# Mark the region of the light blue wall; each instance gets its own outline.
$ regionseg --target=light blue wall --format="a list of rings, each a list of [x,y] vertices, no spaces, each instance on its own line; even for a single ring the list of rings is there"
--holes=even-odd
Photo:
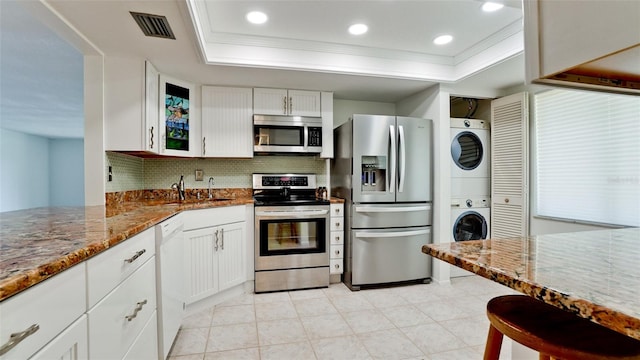
[[[50,195],[50,202],[49,206],[82,206],[85,204],[84,193],[84,143],[83,139],[51,139],[49,143],[49,153],[50,175],[49,179]]]
[[[0,212],[10,211],[29,208],[49,206],[49,139],[4,129],[0,129]]]
[[[0,212],[51,206],[84,206],[84,170],[83,139],[50,139],[5,129],[0,129]]]

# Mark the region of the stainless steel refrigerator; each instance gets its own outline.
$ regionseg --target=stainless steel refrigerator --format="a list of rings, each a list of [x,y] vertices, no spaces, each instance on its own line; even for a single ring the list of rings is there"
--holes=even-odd
[[[345,199],[345,262],[344,281],[351,290],[359,290],[361,286],[384,284],[412,281],[431,281],[431,258],[420,251],[423,244],[431,243],[432,205],[432,121],[428,119],[390,116],[354,114],[348,121],[334,130],[335,149],[331,172],[332,194]]]

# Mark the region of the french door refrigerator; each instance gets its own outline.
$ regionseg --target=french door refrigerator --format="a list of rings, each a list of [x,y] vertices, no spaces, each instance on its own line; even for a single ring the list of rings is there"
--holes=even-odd
[[[432,121],[428,119],[392,116],[355,114],[345,123],[334,130],[335,149],[331,173],[332,194],[345,199],[345,255],[344,282],[352,290],[358,290],[362,286],[414,281],[431,281],[431,258],[420,251],[423,244],[431,243],[432,205]]]

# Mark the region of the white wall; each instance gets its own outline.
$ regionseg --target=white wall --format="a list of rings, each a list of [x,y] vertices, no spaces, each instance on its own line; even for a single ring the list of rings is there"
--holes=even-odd
[[[450,94],[439,87],[435,86],[401,101],[396,104],[398,115],[405,116],[420,117],[433,120],[433,225],[432,229],[433,243],[443,243],[451,241],[448,230],[450,226],[450,179],[449,156],[450,127],[449,123],[450,113]],[[439,283],[449,283],[450,269],[449,264],[434,259],[433,266],[433,280]]]
[[[4,129],[0,129],[0,212],[47,206],[49,205],[49,139]]]
[[[49,143],[49,163],[50,167],[49,176],[50,198],[49,206],[84,206],[85,202],[84,197],[84,139],[51,139]]]
[[[395,104],[391,103],[346,100],[334,99],[334,121],[333,126],[335,128],[344,123],[354,114],[364,114],[387,115],[396,115],[396,108]]]

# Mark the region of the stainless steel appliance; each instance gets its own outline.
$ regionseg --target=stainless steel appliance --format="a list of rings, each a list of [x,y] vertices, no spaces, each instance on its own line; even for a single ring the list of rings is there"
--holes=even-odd
[[[280,116],[254,115],[253,119],[254,127],[254,153],[320,153],[322,150],[322,117]]]
[[[329,283],[329,249],[328,238],[330,227],[329,201],[316,198],[316,177],[312,174],[253,174],[253,192],[255,203],[255,293],[264,292],[321,287],[327,287]]]
[[[331,179],[333,194],[345,199],[345,263],[344,282],[353,290],[359,290],[361,286],[419,280],[430,281],[431,273],[431,258],[421,253],[421,246],[431,242],[432,204],[432,121],[427,119],[391,116],[355,114],[349,121],[334,130],[335,157],[332,162]]]

